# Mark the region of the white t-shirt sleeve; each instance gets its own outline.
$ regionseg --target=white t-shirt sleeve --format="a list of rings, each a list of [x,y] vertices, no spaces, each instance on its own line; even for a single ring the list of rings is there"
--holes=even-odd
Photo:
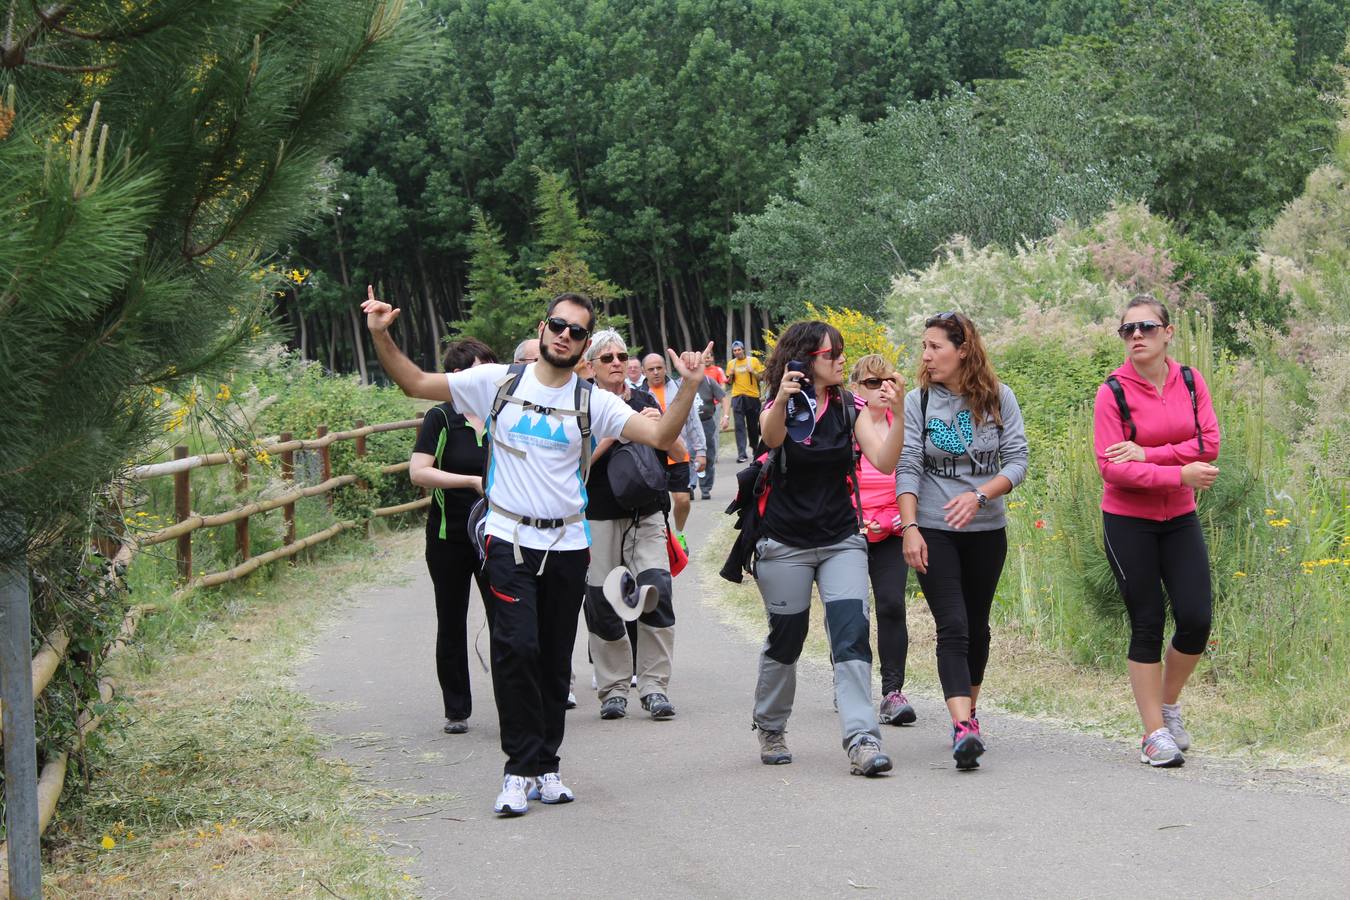
[[[590,410],[592,436],[597,440],[620,437],[624,426],[631,415],[638,415],[617,395],[594,386],[591,391]]]
[[[446,373],[454,408],[462,415],[472,415],[481,420],[486,420],[491,411],[497,390],[497,383],[507,372],[508,366],[500,364],[488,364],[476,366],[453,373]]]

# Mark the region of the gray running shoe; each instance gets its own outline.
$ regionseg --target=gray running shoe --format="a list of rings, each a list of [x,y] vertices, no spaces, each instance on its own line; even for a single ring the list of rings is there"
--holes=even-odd
[[[884,724],[904,725],[914,723],[916,719],[915,711],[903,693],[899,691],[891,691],[884,697],[879,709],[879,723]]]
[[[874,776],[891,770],[892,762],[873,738],[868,736],[859,740],[849,749],[848,754],[851,766],[851,774],[867,776]]]
[[[658,720],[672,718],[677,712],[665,694],[656,691],[641,698],[641,706],[649,712],[652,718]]]
[[[1166,768],[1183,766],[1185,760],[1172,735],[1166,727],[1157,730],[1143,739],[1141,747],[1140,761],[1154,767]]]
[[[788,764],[792,762],[792,757],[785,741],[785,733],[781,731],[771,731],[752,726],[757,731],[760,745],[761,762],[766,765],[777,765]]]
[[[622,696],[611,696],[604,701],[601,706],[600,717],[606,720],[610,720],[622,718],[626,716],[626,711],[627,699]]]
[[[1191,748],[1191,738],[1182,721],[1180,703],[1177,704],[1163,704],[1162,709],[1162,714],[1164,725],[1171,734],[1179,750],[1184,751]]]

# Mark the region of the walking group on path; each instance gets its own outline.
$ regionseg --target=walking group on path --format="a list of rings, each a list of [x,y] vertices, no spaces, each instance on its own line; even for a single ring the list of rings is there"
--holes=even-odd
[[[428,519],[426,559],[437,597],[436,658],[448,733],[464,733],[471,715],[466,626],[470,581],[476,578],[490,635],[491,674],[506,762],[496,813],[521,815],[531,799],[554,805],[575,799],[559,773],[567,709],[575,705],[571,652],[583,612],[602,719],[624,718],[631,687],[652,719],[670,719],[675,619],[672,581],[688,558],[683,529],[693,497],[710,498],[719,430],[735,422],[738,455],[737,528],[723,576],[754,575],[769,624],[750,704],[763,764],[791,763],[786,737],[814,586],[823,603],[842,745],[852,773],[872,777],[892,769],[879,726],[913,724],[917,715],[903,692],[906,652],[905,583],[912,568],[936,621],[938,674],[951,721],[951,751],[958,769],[977,769],[987,746],[975,711],[990,650],[989,613],[1007,552],[1004,498],[1027,476],[1028,448],[1017,398],[996,376],[975,323],[959,312],[942,312],[926,320],[916,389],[878,354],[856,360],[846,382],[844,339],[825,321],[798,322],[784,329],[765,364],[735,341],[724,372],[707,349],[635,359],[617,331],[594,331],[595,307],[585,295],[563,294],[550,301],[535,337],[521,343],[510,366],[475,339],[450,344],[441,374],[423,371],[401,353],[387,331],[400,312],[371,293],[362,306],[382,367],[407,395],[434,400],[413,450],[409,476],[435,496]],[[1124,310],[1118,330],[1127,358],[1096,394],[1094,444],[1103,481],[1104,550],[1123,594],[1131,625],[1129,677],[1144,729],[1139,759],[1154,767],[1179,766],[1190,744],[1178,700],[1205,647],[1211,616],[1209,564],[1194,497],[1217,478],[1218,427],[1204,379],[1167,356],[1173,332],[1165,306],[1141,294]],[[876,600],[882,700],[872,703],[869,593]],[[1164,659],[1162,649],[1168,600],[1176,628]]]

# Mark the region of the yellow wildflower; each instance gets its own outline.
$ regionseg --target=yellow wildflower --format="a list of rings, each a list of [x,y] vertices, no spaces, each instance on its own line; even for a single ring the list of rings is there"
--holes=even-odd
[[[1234,571],[1234,577],[1243,578],[1247,577],[1247,573],[1243,571]]]
[[[110,835],[106,834],[102,837],[101,844],[102,848],[106,850],[111,850],[116,846],[116,842]]]
[[[1287,518],[1282,518],[1278,519],[1272,519],[1267,522],[1272,527],[1282,528],[1288,526],[1291,520]]]

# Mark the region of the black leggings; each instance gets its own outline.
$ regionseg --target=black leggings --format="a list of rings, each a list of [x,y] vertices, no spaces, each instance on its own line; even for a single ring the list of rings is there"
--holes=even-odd
[[[1122,594],[1132,627],[1128,659],[1142,664],[1161,662],[1166,612],[1163,588],[1171,605],[1176,628],[1171,645],[1180,653],[1194,655],[1204,652],[1210,628],[1212,613],[1211,577],[1206,544],[1200,523],[1194,511],[1162,522],[1103,512],[1105,551]]]
[[[437,620],[435,656],[437,673],[443,699],[444,714],[447,719],[466,720],[472,713],[467,646],[467,616],[471,577],[477,572],[478,560],[472,545],[467,542],[452,542],[429,536],[426,545],[426,563],[434,585]]]
[[[989,656],[990,638],[989,615],[1007,552],[1006,530],[1002,528],[990,531],[961,532],[920,528],[920,533],[927,543],[928,557],[927,573],[915,572],[935,620],[937,644],[936,650],[938,671],[945,698],[970,696],[972,686],[981,685]]]
[[[908,568],[904,560],[902,540],[896,535],[881,541],[868,543],[868,559],[869,575],[875,603],[878,640],[878,651],[883,695],[896,691],[903,691],[908,644],[905,601],[905,592]]]

